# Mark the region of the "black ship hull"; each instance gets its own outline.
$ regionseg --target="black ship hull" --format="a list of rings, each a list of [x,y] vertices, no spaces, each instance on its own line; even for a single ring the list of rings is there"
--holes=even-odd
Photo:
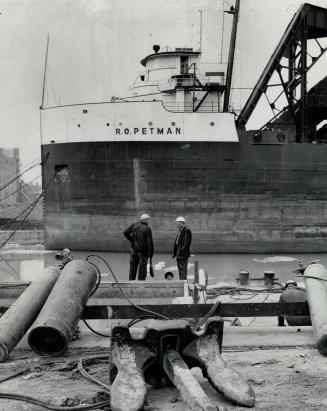
[[[150,214],[156,252],[171,252],[176,231],[175,218],[183,214],[193,233],[192,252],[213,253],[325,252],[327,231],[327,146],[319,144],[257,144],[241,139],[239,143],[201,142],[86,142],[42,145],[42,156],[49,154],[43,168],[43,185],[46,189],[44,206],[45,216],[45,244],[48,249],[68,248],[78,250],[128,251],[129,246],[122,233],[127,226],[138,219],[145,212]]]

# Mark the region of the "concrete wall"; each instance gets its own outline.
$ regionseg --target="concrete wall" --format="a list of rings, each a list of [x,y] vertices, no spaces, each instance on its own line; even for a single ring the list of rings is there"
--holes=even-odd
[[[7,244],[7,247],[10,246],[14,247],[17,244],[23,245],[42,244],[44,243],[44,230],[18,230],[14,235],[9,241]],[[7,239],[12,232],[13,231],[1,230],[0,231],[0,243],[1,243]]]

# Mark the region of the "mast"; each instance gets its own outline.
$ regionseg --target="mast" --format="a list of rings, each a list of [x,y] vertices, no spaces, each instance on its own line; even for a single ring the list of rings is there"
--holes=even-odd
[[[224,98],[223,111],[228,112],[230,94],[233,69],[234,58],[235,52],[235,47],[238,21],[240,5],[240,0],[236,0],[235,8],[231,7],[231,9],[228,13],[233,15],[233,23],[231,36],[229,52],[227,69],[226,76],[226,82]]]
[[[199,47],[199,51],[202,52],[202,34],[203,30],[202,17],[202,10],[199,10],[200,16],[200,38],[199,43],[200,41]]]
[[[45,59],[44,70],[43,79],[42,96],[41,104],[40,109],[43,109],[44,105],[45,89],[46,85],[46,81],[47,63],[48,58],[49,42],[49,32],[47,36],[47,41],[46,52]]]

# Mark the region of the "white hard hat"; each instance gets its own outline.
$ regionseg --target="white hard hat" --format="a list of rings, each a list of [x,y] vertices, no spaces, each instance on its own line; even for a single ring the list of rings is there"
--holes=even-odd
[[[150,219],[150,216],[148,214],[145,214],[141,215],[140,221],[141,220],[142,221],[148,219]]]
[[[181,222],[185,223],[185,221],[186,221],[184,217],[180,216],[176,218],[176,222]]]
[[[293,280],[288,280],[285,284],[285,288],[290,285],[294,285],[297,286],[297,282]]]

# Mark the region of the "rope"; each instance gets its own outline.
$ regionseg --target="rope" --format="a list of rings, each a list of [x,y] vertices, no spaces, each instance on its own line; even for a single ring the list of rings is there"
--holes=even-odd
[[[41,175],[41,174],[31,180],[27,183],[23,184],[23,185],[13,192],[2,198],[0,198],[0,201],[2,201],[6,199],[11,196],[20,191],[26,186],[29,184],[31,184],[34,180],[38,179]]]
[[[44,195],[47,189],[52,182],[56,176],[56,174],[54,174],[54,175],[49,181],[45,188],[44,188],[39,196],[22,212],[15,218],[16,222],[20,216],[21,217],[26,211],[27,213],[24,218],[20,221],[18,225],[15,229],[9,236],[9,237],[2,242],[0,246],[0,251],[15,234],[24,223],[27,219],[40,200]]]
[[[40,165],[42,165],[47,161],[49,154],[48,152],[43,159],[41,161],[36,164],[32,165],[22,172],[17,175],[2,186],[0,188],[0,192],[2,191],[16,180],[28,171]]]
[[[250,299],[259,294],[264,293],[274,294],[275,293],[280,294],[284,289],[282,283],[275,283],[279,288],[262,288],[257,290],[255,289],[244,287],[240,287],[226,286],[214,289],[207,290],[207,299],[210,299],[218,297],[222,295],[228,295],[232,298],[236,300]],[[237,295],[244,295],[248,293],[253,294],[249,297],[239,298],[234,297]]]

